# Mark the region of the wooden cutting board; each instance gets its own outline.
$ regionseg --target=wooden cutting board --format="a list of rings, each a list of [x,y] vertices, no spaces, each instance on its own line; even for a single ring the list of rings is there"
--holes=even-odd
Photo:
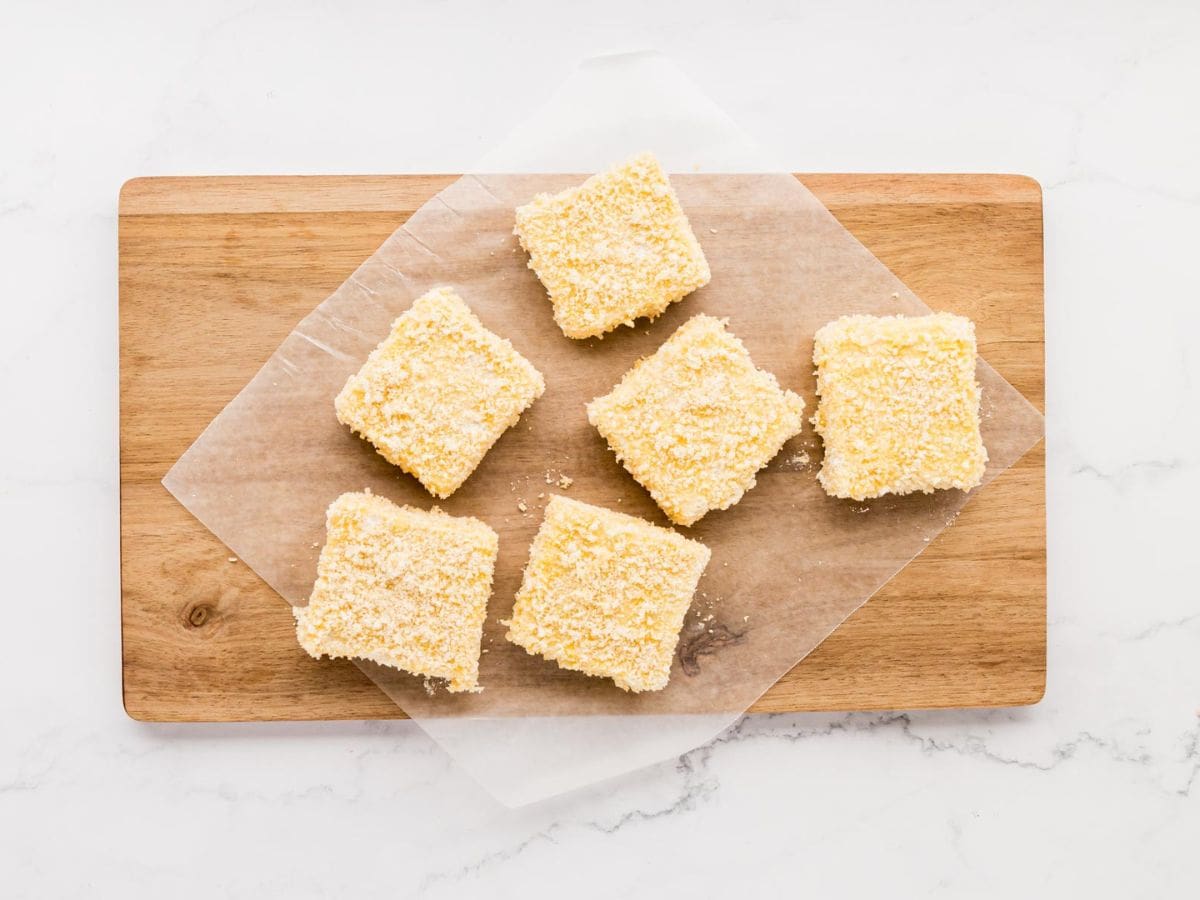
[[[130,717],[150,721],[400,718],[404,714],[351,663],[312,660],[297,647],[289,606],[169,495],[159,480],[215,415],[237,393],[299,320],[336,288],[390,233],[455,176],[142,178],[122,187],[119,212],[122,649],[124,705]],[[1045,451],[1041,443],[969,502],[955,524],[755,704],[754,711],[840,710],[1031,704],[1043,696],[1046,665]],[[964,314],[976,321],[981,354],[1041,410],[1044,390],[1042,203],[1040,187],[1027,177],[1002,175],[800,175],[801,179],[857,237],[932,307]]]

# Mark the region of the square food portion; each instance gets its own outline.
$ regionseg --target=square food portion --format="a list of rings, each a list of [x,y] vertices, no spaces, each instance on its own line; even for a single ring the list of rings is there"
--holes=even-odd
[[[757,369],[743,343],[725,329],[726,320],[698,314],[683,325],[651,356],[640,360],[608,395],[593,400],[588,406],[589,421],[598,429],[627,470],[643,485],[673,522],[689,526],[714,509],[727,509],[756,484],[755,476],[802,427],[804,400],[795,393],[781,389],[774,375]]]
[[[445,679],[451,692],[476,691],[481,637],[498,549],[498,534],[480,520],[398,506],[384,498],[366,493],[346,493],[337,498],[327,511],[327,539],[319,557],[317,578],[307,607],[294,609],[299,643],[312,656],[361,658],[429,678]]]
[[[383,457],[418,479],[435,496],[447,498],[468,478],[494,443],[544,391],[544,377],[506,340],[489,331],[451,289],[440,286],[417,299],[409,310],[394,321],[389,336],[372,352],[359,372],[350,377],[334,402],[338,420],[372,443]]]
[[[824,441],[824,460],[818,478],[828,495],[860,501],[885,495],[953,488],[968,490],[980,484],[989,457],[981,439],[979,418],[980,388],[976,380],[976,341],[973,323],[967,318],[946,313],[917,317],[848,315],[824,326],[815,334],[814,359],[817,369],[818,408],[812,422]]]
[[[635,692],[660,690],[668,684],[672,660],[687,609],[711,554],[705,545],[635,517],[554,495],[546,506],[545,517],[533,543],[509,625],[508,640],[565,668],[612,679],[619,688]]]
[[[530,258],[529,263],[549,294],[556,322],[567,337],[579,339],[601,335],[622,324],[631,325],[636,318],[661,315],[667,306],[708,283],[711,276],[707,261],[669,182],[653,154],[646,152],[557,195],[539,194],[529,204],[517,208],[515,232]]]

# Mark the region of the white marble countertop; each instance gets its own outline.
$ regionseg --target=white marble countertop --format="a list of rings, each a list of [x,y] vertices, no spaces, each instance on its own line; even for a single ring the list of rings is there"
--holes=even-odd
[[[68,4],[16,2],[0,32],[0,293],[7,339],[0,357],[0,499],[6,647],[0,658],[0,862],[5,896],[451,897],[748,895],[1188,896],[1200,880],[1200,596],[1195,584],[1200,306],[1195,246],[1200,218],[1200,8],[1188,3],[806,4],[699,2],[656,12],[640,1],[571,14],[567,4],[329,3]],[[513,113],[540,101],[583,56],[644,47],[659,47],[796,171],[1007,171],[1034,175],[1046,188],[1050,594],[1049,690],[1040,706],[1016,710],[754,717],[675,763],[541,806],[513,811],[495,805],[410,723],[156,727],[128,721],[119,702],[116,195],[125,178],[146,174],[446,172],[464,168],[503,136]]]

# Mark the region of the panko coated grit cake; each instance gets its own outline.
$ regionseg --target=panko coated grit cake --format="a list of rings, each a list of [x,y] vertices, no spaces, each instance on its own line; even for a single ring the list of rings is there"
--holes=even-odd
[[[828,495],[863,500],[881,496],[949,488],[968,490],[980,484],[988,457],[981,438],[979,418],[980,388],[976,380],[976,342],[973,322],[964,317],[944,313],[919,317],[847,316],[825,325],[815,334],[814,353],[819,401],[813,423],[824,442],[824,461],[818,477]]]
[[[711,279],[708,263],[665,174],[653,155],[645,152],[558,195],[539,194],[528,204],[517,209],[514,232],[530,257],[529,264],[547,290],[556,321],[566,336],[578,339],[597,336],[642,317],[654,317]]]
[[[619,688],[635,692],[660,690],[668,684],[672,661],[686,612],[711,554],[707,546],[637,518],[555,495],[548,502],[543,523],[535,537],[509,625],[508,639],[530,652],[557,662],[561,667],[612,679]]]
[[[415,477],[436,497],[449,497],[472,473],[494,443],[544,391],[544,377],[506,340],[489,331],[451,289],[442,286],[423,295],[393,323],[389,336],[372,352],[359,372],[350,377],[334,402],[338,420],[371,442],[382,456]]]
[[[781,389],[774,375],[757,369],[743,343],[725,329],[725,320],[698,314],[679,328],[654,354],[639,361],[610,393],[588,404],[588,419],[602,434],[627,470],[643,485],[674,523],[690,526],[710,510],[732,507],[756,482],[756,475],[802,427],[804,402],[797,394]]]
[[[498,534],[480,520],[398,506],[370,493],[346,493],[337,498],[327,511],[327,539],[319,557],[317,578],[307,607],[294,609],[299,643],[312,656],[361,658],[430,678],[445,679],[451,692],[477,690],[481,637],[498,549]]]

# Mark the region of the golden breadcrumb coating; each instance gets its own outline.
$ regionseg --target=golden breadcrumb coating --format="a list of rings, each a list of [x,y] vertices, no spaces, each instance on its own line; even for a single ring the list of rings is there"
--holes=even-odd
[[[660,690],[668,684],[673,657],[687,609],[711,554],[705,545],[635,517],[554,495],[546,507],[544,521],[535,537],[509,625],[508,640],[565,668],[612,679],[619,688],[635,692]]]
[[[436,509],[430,512],[401,506],[369,493],[346,493],[337,498],[327,510],[327,540],[320,554],[317,577],[308,607],[294,609],[299,643],[311,656],[350,657],[365,659],[430,678],[446,679],[450,692],[477,690],[481,636],[498,550],[498,534],[475,518],[452,517]]]
[[[544,378],[509,342],[486,329],[454,291],[441,286],[418,298],[410,309],[394,321],[390,334],[370,355],[358,373],[350,377],[334,402],[338,420],[371,442],[382,456],[418,479],[434,496],[448,497],[468,478],[495,442],[544,391]]]
[[[725,328],[726,320],[698,314],[679,328],[654,354],[639,361],[610,393],[588,404],[588,420],[600,431],[627,470],[643,485],[673,522],[689,526],[711,510],[729,508],[757,483],[755,476],[802,427],[804,402],[797,394],[781,389],[774,375],[757,369],[743,343]]]
[[[597,336],[642,317],[656,317],[674,302],[708,283],[711,276],[707,261],[665,173],[652,153],[642,153],[557,195],[539,194],[529,204],[517,208],[515,232],[530,258],[529,263],[548,292],[556,321],[566,336],[577,339]]]
[[[944,313],[918,317],[849,315],[823,326],[815,335],[814,353],[819,401],[813,424],[825,442],[825,456],[818,478],[828,495],[865,501],[882,495],[951,488],[968,490],[980,484],[989,457],[981,439],[979,418],[980,388],[976,380],[976,342],[973,322],[964,317]]]

